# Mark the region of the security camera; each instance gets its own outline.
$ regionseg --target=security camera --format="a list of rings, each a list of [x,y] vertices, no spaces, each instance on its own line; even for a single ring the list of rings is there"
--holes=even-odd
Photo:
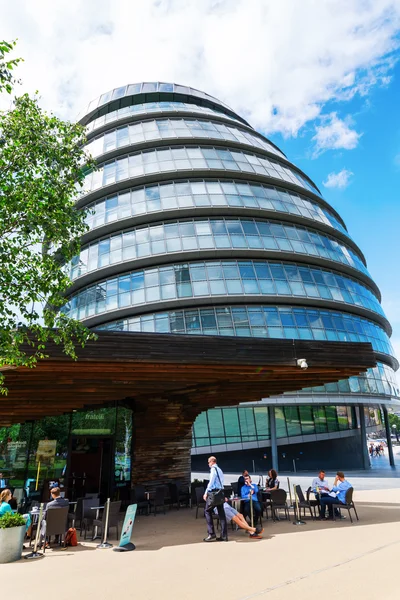
[[[308,365],[305,358],[301,358],[303,359],[297,359],[297,367],[298,365],[301,369],[306,370],[308,367]]]

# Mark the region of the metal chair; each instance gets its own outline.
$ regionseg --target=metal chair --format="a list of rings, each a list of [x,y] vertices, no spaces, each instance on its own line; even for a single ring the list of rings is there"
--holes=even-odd
[[[122,501],[117,501],[113,502],[110,502],[108,518],[108,525],[107,536],[109,533],[109,529],[113,527],[116,528],[116,539],[120,538],[119,537],[119,515],[121,508]],[[101,519],[94,519],[92,525],[92,533],[94,538],[94,529],[97,528],[101,530],[101,533],[103,533],[105,528],[105,523],[107,515],[107,511],[103,509],[103,514]]]
[[[311,519],[315,520],[314,517],[310,501],[307,501],[304,496],[303,492],[300,485],[295,485],[295,489],[298,501],[297,504],[294,501],[294,508],[296,516],[300,521],[301,515],[301,509],[303,509],[304,517],[306,516],[306,510],[307,508],[310,512]],[[299,515],[297,515],[297,505],[299,510]]]
[[[357,512],[354,503],[353,498],[353,494],[354,490],[351,486],[346,492],[345,499],[345,503],[341,503],[338,505],[334,505],[336,506],[340,509],[347,509],[349,514],[349,517],[352,524],[354,522],[353,521],[350,510],[353,509],[356,517],[357,521],[359,520]],[[334,514],[334,520],[335,518],[335,512]]]
[[[176,505],[177,511],[180,508],[179,493],[178,487],[176,483],[168,483],[169,497],[169,503],[170,509],[175,503]]]
[[[238,493],[238,482],[232,482],[231,485],[233,491],[236,496]]]
[[[191,498],[190,489],[188,485],[182,485],[182,483],[178,481],[176,483],[178,489],[178,493],[179,503],[180,505],[184,504],[187,507],[191,506]]]
[[[71,512],[68,513],[68,525],[72,527],[76,527],[77,523],[79,522],[81,528],[82,524],[81,526],[83,515],[83,502],[84,498],[77,498],[75,506],[75,509]]]
[[[196,487],[195,490],[196,497],[195,499],[196,511],[196,515],[195,516],[197,520],[198,516],[198,511],[200,507],[205,508],[206,504],[206,503],[203,498],[205,489],[203,488],[205,487]]]
[[[280,510],[283,510],[286,518],[290,521],[289,509],[287,503],[287,492],[282,489],[279,489],[270,491],[270,501],[265,503],[266,516],[268,519],[268,507],[271,511],[271,518],[273,521],[280,520],[279,513]]]
[[[137,485],[130,490],[130,504],[137,504],[137,510],[139,515],[141,511],[145,510],[148,516],[150,512],[150,501],[146,496],[146,492],[144,486]]]
[[[99,505],[99,498],[82,498],[82,514],[80,532],[81,536],[84,531],[84,539],[86,539],[86,534],[88,529],[92,524],[96,516],[94,512],[93,508]]]
[[[155,495],[154,500],[150,500],[150,508],[152,507],[154,510],[154,516],[156,516],[157,512],[157,507],[162,507],[163,509],[164,515],[165,513],[165,502],[167,490],[166,486],[157,486],[155,489]]]
[[[45,552],[46,546],[46,541],[49,540],[52,535],[59,535],[59,542],[61,545],[62,539],[65,535],[67,527],[68,506],[63,507],[49,508],[46,513],[45,521],[46,521],[44,540],[43,552]]]
[[[311,485],[306,491],[306,501],[314,511],[314,518],[317,518],[317,508],[319,513],[320,510],[320,505],[319,500],[315,499],[310,499],[311,489]]]

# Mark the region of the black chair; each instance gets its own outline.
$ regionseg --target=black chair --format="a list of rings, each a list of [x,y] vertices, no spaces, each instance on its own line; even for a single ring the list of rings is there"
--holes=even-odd
[[[153,508],[154,510],[154,516],[156,516],[158,507],[162,507],[163,509],[164,515],[165,513],[165,501],[167,492],[167,488],[163,485],[164,486],[157,486],[155,489],[155,496],[153,500],[150,500],[150,509]]]
[[[213,511],[212,513],[212,517],[215,522],[216,522],[216,527],[218,531],[220,528],[220,521],[218,513],[217,513]],[[232,531],[236,530],[235,529],[235,524],[233,520],[230,521]],[[237,529],[237,526],[236,527]]]
[[[195,497],[196,513],[196,520],[198,517],[198,511],[200,507],[205,508],[206,504],[206,503],[203,498],[205,489],[203,488],[205,487],[196,487],[195,489],[196,499]]]
[[[178,490],[178,492],[179,504],[188,507],[191,505],[191,498],[190,489],[188,485],[182,485],[182,483],[177,481],[176,483]]]
[[[168,487],[169,493],[168,501],[170,508],[176,504],[177,511],[180,508],[179,493],[178,487],[176,483],[168,483]]]
[[[137,508],[138,514],[144,511],[148,516],[150,512],[150,502],[147,496],[146,497],[146,492],[144,486],[137,485],[130,490],[130,504],[137,504]]]
[[[233,491],[233,489],[231,485],[224,485],[224,491],[225,497],[229,499]]]
[[[348,511],[351,523],[353,523],[353,521],[350,510],[353,509],[356,517],[357,521],[359,520],[357,512],[354,503],[353,498],[353,494],[354,490],[351,486],[346,492],[345,499],[345,503],[341,503],[338,505],[334,505],[335,508],[336,506],[340,509],[347,509]],[[335,512],[334,514],[334,520],[335,518]]]
[[[117,501],[113,502],[110,502],[108,518],[108,526],[107,535],[109,535],[109,531],[112,527],[116,529],[116,539],[120,538],[119,537],[119,517],[122,501]],[[92,537],[94,537],[94,532],[95,528],[101,529],[101,533],[103,533],[105,528],[105,523],[107,516],[107,511],[104,509],[103,514],[101,519],[94,519],[92,525]]]
[[[82,512],[80,532],[81,536],[84,531],[84,540],[86,537],[87,531],[92,524],[96,517],[96,514],[94,508],[99,505],[99,498],[82,498]]]
[[[297,519],[300,520],[301,518],[301,511],[303,508],[304,518],[306,515],[306,510],[307,508],[310,512],[311,519],[314,519],[314,517],[310,501],[307,501],[304,495],[300,485],[296,485],[295,490],[297,498],[297,503],[295,499],[294,506],[295,513]],[[297,515],[297,506],[300,514]]]
[[[313,510],[314,514],[314,518],[317,518],[317,508],[319,514],[320,510],[320,505],[319,500],[310,498],[311,490],[311,485],[306,491],[306,501],[310,506]]]
[[[82,527],[83,507],[83,502],[84,498],[77,498],[75,506],[73,511],[68,513],[68,522],[69,526],[76,528],[78,523],[79,523],[80,528]]]
[[[271,511],[271,518],[273,521],[280,520],[279,513],[280,510],[283,510],[286,518],[290,521],[289,509],[287,503],[287,492],[282,489],[278,489],[270,491],[270,499],[265,504],[266,515],[268,519],[268,509],[272,510]]]
[[[59,543],[61,544],[67,528],[68,506],[64,506],[66,507],[51,508],[47,510],[45,519],[46,523],[45,534],[44,539],[43,552],[45,552],[46,546],[46,541],[49,540],[52,535],[59,536]]]
[[[231,485],[233,491],[236,496],[238,493],[238,482],[232,482]]]

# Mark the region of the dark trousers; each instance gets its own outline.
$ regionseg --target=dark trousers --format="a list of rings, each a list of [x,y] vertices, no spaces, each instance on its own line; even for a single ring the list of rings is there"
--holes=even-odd
[[[211,535],[215,535],[214,523],[212,515],[215,507],[210,506],[210,500],[208,495],[206,501],[205,514],[205,518],[206,518],[208,534]],[[217,506],[217,510],[221,526],[221,537],[225,539],[228,537],[227,532],[227,523],[224,508],[222,504]]]
[[[322,495],[320,500],[321,508],[321,517],[324,518],[325,516],[326,511],[326,507],[328,507],[328,512],[330,517],[333,518],[333,511],[334,505],[338,505],[342,504],[337,497],[335,498],[330,496],[324,495]],[[337,514],[337,509],[335,509],[335,513]]]
[[[328,496],[325,494],[321,495],[317,493],[315,493],[315,497],[318,502],[319,502],[318,509],[320,516],[322,516],[321,513],[321,497],[327,498]],[[339,517],[340,516],[340,512],[338,508],[335,508],[335,516]],[[325,513],[324,514],[325,516]]]
[[[259,501],[253,500],[253,521],[255,525],[262,513],[261,505]],[[251,517],[250,501],[245,501],[244,504],[244,515],[245,517],[250,519]]]

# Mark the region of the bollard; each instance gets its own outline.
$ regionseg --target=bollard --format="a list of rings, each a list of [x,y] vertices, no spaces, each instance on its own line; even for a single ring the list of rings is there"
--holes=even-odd
[[[44,554],[37,551],[41,530],[41,525],[43,518],[42,520],[43,515],[44,503],[41,503],[38,518],[37,528],[34,546],[33,552],[30,553],[24,556],[25,559],[35,559],[44,557]]]
[[[108,498],[106,502],[105,509],[104,509],[106,512],[105,525],[103,533],[103,542],[96,547],[99,549],[107,549],[112,547],[112,544],[108,543],[107,540],[108,526],[109,518],[110,498]]]

